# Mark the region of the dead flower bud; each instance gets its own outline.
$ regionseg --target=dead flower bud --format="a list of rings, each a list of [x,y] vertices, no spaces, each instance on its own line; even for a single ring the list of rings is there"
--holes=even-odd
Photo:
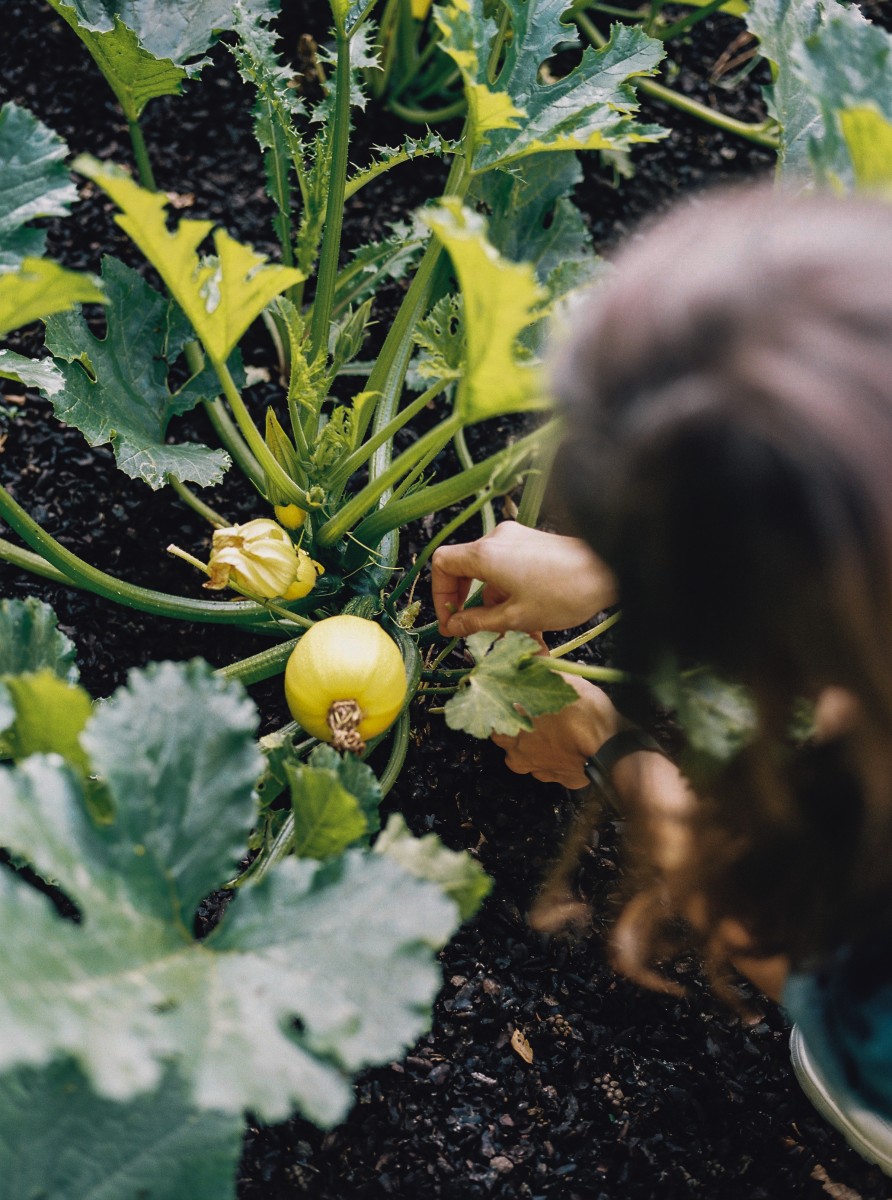
[[[298,554],[287,532],[276,522],[270,519],[259,518],[242,525],[215,530],[212,541],[212,549],[208,565],[210,577],[203,587],[215,590],[226,588],[232,583],[258,597],[271,598],[282,596],[297,579],[299,567]]]

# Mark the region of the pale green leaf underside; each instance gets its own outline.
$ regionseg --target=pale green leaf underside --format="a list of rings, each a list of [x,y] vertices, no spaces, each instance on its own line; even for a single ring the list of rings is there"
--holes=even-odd
[[[65,311],[80,303],[104,303],[104,297],[93,278],[87,275],[68,270],[49,260],[33,258],[26,258],[15,272],[0,273],[0,336],[52,314]]]
[[[73,167],[99,185],[123,211],[116,220],[160,274],[163,281],[188,318],[214,364],[224,364],[246,330],[275,297],[304,278],[298,270],[268,263],[264,257],[218,228],[213,233],[215,259],[199,261],[198,248],[212,232],[212,222],[182,219],[173,233],[166,228],[166,197],[142,189],[121,171],[86,156],[78,156]]]
[[[466,852],[449,850],[433,832],[418,838],[413,836],[401,814],[393,813],[375,844],[374,851],[391,857],[414,876],[436,884],[457,904],[463,921],[472,918],[492,888],[492,881],[480,865]]]
[[[545,407],[547,403],[537,366],[518,357],[517,342],[521,333],[541,318],[540,306],[546,296],[529,264],[512,263],[500,256],[487,240],[484,219],[453,200],[444,200],[438,208],[424,211],[424,218],[450,254],[461,287],[466,348],[464,369],[456,392],[456,409],[469,424],[501,413]]]
[[[21,1068],[0,1078],[0,1193],[9,1200],[45,1197],[54,1200],[123,1200],[138,1197],[161,1200],[235,1200],[235,1170],[241,1151],[243,1123],[238,1115],[196,1110],[189,1102],[184,1085],[169,1071],[158,1090],[122,1104],[98,1097],[72,1061],[55,1062],[44,1069]]]
[[[76,1058],[101,1094],[125,1100],[159,1084],[164,1062],[174,1057],[197,1106],[239,1112],[248,1107],[268,1119],[283,1119],[295,1106],[316,1123],[331,1125],[343,1117],[353,1100],[349,1077],[363,1066],[396,1055],[422,1031],[441,978],[432,951],[442,945],[455,923],[455,908],[435,887],[415,881],[389,860],[352,852],[329,869],[290,858],[261,884],[240,893],[216,934],[201,944],[175,926],[129,906],[125,896],[103,898],[89,885],[91,859],[70,869],[88,878],[74,891],[86,915],[81,927],[61,920],[44,898],[11,878],[0,877],[0,917],[10,935],[0,947],[0,962],[9,985],[0,996],[0,1067],[40,1063],[62,1053]],[[0,829],[6,845],[25,853],[11,808],[36,801],[39,788],[61,811],[63,829],[77,833],[77,824],[67,819],[78,789],[57,767],[33,759],[12,778],[7,772],[0,786]],[[290,1031],[294,1017],[301,1019],[301,1034]]]
[[[64,381],[59,371],[50,359],[32,360],[7,349],[0,349],[0,377],[21,383],[26,387],[39,389],[47,396],[52,396],[63,388]]]
[[[820,101],[798,78],[795,68],[799,45],[823,26],[827,5],[821,0],[752,0],[746,20],[748,28],[759,40],[761,54],[776,66],[774,81],[765,91],[769,114],[782,126],[780,155],[785,171],[803,176],[810,175],[809,142],[823,136],[823,123]]]
[[[50,606],[32,596],[25,600],[0,600],[0,675],[17,675],[49,668],[60,678],[69,682],[77,682],[78,671],[75,661],[76,652],[73,642],[58,629],[56,616]]]
[[[495,733],[511,736],[533,728],[533,718],[559,710],[576,699],[576,691],[542,660],[540,644],[522,632],[512,631],[501,637],[492,633],[477,633],[468,638],[466,642],[477,663],[459,690],[445,705],[446,721],[450,728],[462,730],[476,737],[485,738]]]
[[[79,22],[84,28],[98,32],[113,30],[115,16],[136,34],[140,43],[148,53],[159,59],[169,59],[181,66],[197,55],[203,54],[213,40],[215,32],[233,28],[235,0],[118,0],[72,0],[71,6]],[[242,5],[255,13],[273,13],[279,5],[271,0],[242,0]]]
[[[92,447],[111,442],[119,468],[132,478],[138,478],[157,489],[165,484],[167,475],[207,487],[221,480],[230,460],[224,452],[195,443],[170,444],[164,439],[171,417],[195,405],[200,398],[194,391],[172,396],[166,381],[171,357],[167,344],[169,304],[133,270],[113,258],[103,259],[102,279],[108,302],[106,338],[94,337],[80,312],[54,316],[47,322],[46,343],[57,359],[56,367],[63,386],[43,390],[59,419],[81,431]]]
[[[194,941],[191,922],[199,899],[229,875],[255,818],[253,787],[262,764],[254,742],[256,712],[240,688],[217,678],[205,664],[161,664],[131,675],[128,687],[98,707],[81,739],[113,805],[113,821],[98,826],[91,818],[81,779],[57,758],[34,757],[0,772],[0,844],[58,883],[83,914],[80,925],[61,919],[48,899],[8,873],[0,873],[0,922],[6,932],[0,943],[0,1071],[71,1055],[101,1095],[127,1101],[159,1084],[167,1064],[174,1060],[195,1105],[238,1113],[248,1107],[266,1119],[283,1119],[295,1107],[322,1125],[339,1121],[352,1103],[351,1075],[367,1063],[386,1061],[422,1032],[441,977],[434,955],[455,926],[455,907],[437,888],[413,879],[391,861],[355,852],[325,867],[291,858],[256,887],[241,890],[212,936]]]
[[[66,216],[72,203],[77,200],[77,192],[63,164],[69,150],[63,140],[28,111],[10,102],[0,107],[0,271],[6,271],[19,266],[24,258],[40,257],[44,252],[46,230],[27,227],[27,223],[38,218]]]
[[[827,8],[828,20],[818,33],[798,46],[796,52],[797,79],[821,107],[824,129],[822,138],[810,140],[810,155],[819,182],[855,186],[858,180],[841,121],[844,111],[871,109],[886,122],[892,121],[892,34],[864,19],[856,8],[848,9],[835,4]],[[859,149],[859,171],[863,179],[873,152],[862,140]],[[882,126],[873,122],[872,131],[882,137]],[[868,128],[861,122],[861,137]]]
[[[187,79],[187,72],[171,61],[157,58],[141,46],[135,33],[115,14],[112,28],[107,31],[96,32],[80,23],[76,6],[63,3],[62,0],[49,0],[51,5],[83,42],[115,94],[127,119],[132,122],[138,119],[149,100],[160,96],[180,94],[183,79]]]

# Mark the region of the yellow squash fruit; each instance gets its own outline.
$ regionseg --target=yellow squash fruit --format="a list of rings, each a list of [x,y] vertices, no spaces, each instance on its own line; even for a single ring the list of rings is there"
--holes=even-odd
[[[365,740],[385,731],[401,712],[407,688],[407,679],[402,656],[396,643],[377,623],[354,615],[343,614],[319,621],[303,635],[288,661],[285,674],[285,696],[293,717],[309,734],[334,745],[336,749],[362,752]]]
[[[292,504],[274,506],[274,513],[277,521],[287,529],[293,531],[299,529],[305,524],[307,515],[306,511],[292,503]]]

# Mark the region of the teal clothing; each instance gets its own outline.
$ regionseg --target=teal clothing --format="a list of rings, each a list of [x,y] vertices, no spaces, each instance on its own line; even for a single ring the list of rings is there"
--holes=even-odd
[[[880,945],[856,953],[849,949],[841,950],[825,965],[815,971],[791,974],[785,988],[782,1003],[792,1021],[800,1026],[805,1042],[840,1101],[850,1097],[885,1119],[892,1120],[892,939],[891,935]]]

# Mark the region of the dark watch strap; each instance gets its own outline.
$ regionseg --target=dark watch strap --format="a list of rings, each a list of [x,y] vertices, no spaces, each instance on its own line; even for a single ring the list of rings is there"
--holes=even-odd
[[[584,763],[585,773],[592,784],[617,813],[622,813],[622,804],[610,777],[615,764],[622,758],[630,754],[642,751],[665,753],[657,741],[643,730],[634,728],[621,731],[607,739],[595,754]]]

